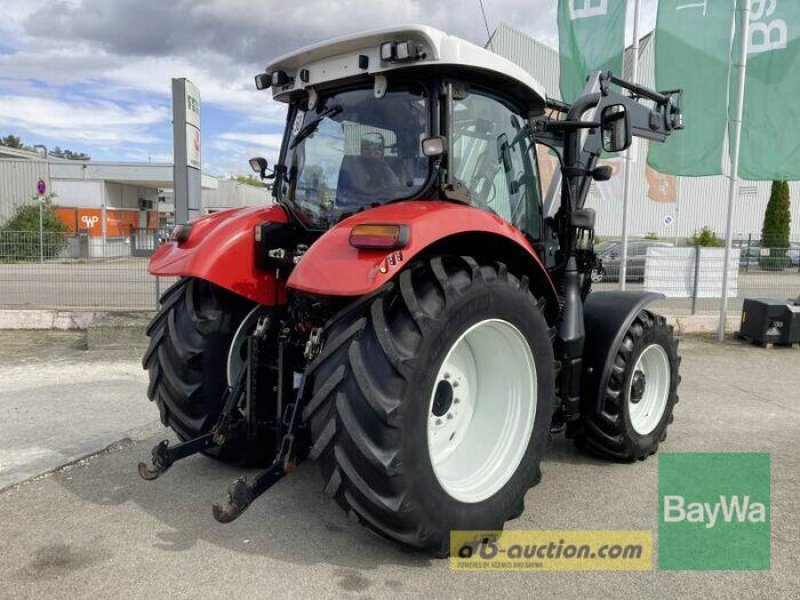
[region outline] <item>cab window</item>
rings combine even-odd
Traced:
[[[497,214],[534,239],[540,239],[542,223],[541,206],[541,194],[533,140],[525,130],[525,119],[522,113],[512,106],[486,93],[474,89],[464,98],[453,101],[453,138],[452,149],[453,179],[465,185],[470,191],[473,204]]]

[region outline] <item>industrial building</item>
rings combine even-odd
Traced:
[[[8,219],[19,205],[36,203],[38,195],[37,185],[40,180],[44,182],[47,195],[53,194],[52,201],[60,218],[73,231],[88,230],[93,254],[116,255],[115,248],[130,244],[130,234],[139,231],[153,231],[174,224],[174,204],[172,200],[173,166],[169,163],[148,163],[69,160],[43,156],[38,153],[0,146],[0,226]],[[265,205],[272,199],[267,189],[202,174],[202,205],[204,214],[231,207]]]
[[[654,234],[661,238],[685,238],[706,225],[722,237],[725,227],[730,178],[723,176],[689,178],[659,174],[646,165],[647,141],[637,140],[634,145],[634,157],[629,206],[629,232],[633,237]],[[558,51],[503,23],[493,34],[486,47],[522,66],[544,85],[551,97],[559,100],[559,56]],[[622,158],[608,161],[615,170],[611,181],[599,184],[595,183],[587,205],[597,209],[597,234],[603,237],[619,237],[622,231],[624,163]],[[757,240],[760,236],[764,215],[771,190],[771,181],[755,182],[740,180],[733,230],[735,239],[745,240],[751,235]],[[641,40],[640,49],[639,83],[654,88],[654,38],[652,33]],[[800,182],[791,182],[790,187],[792,202],[792,239],[800,240]],[[557,166],[554,158],[549,166],[545,160],[542,176],[544,190]],[[626,70],[630,69],[630,48],[626,54]]]

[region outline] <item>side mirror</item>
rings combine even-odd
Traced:
[[[605,107],[601,115],[602,143],[603,149],[607,152],[620,152],[629,148],[632,142],[632,136],[630,124],[630,117],[624,105],[618,104]]]
[[[267,178],[266,171],[268,167],[268,164],[266,159],[262,157],[254,157],[249,160],[250,167],[254,172],[258,173],[261,179],[263,180]]]

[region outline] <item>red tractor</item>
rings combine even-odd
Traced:
[[[263,158],[250,163],[272,185],[275,202],[271,207],[227,210],[180,225],[152,257],[150,273],[181,279],[161,297],[161,309],[149,327],[150,345],[143,362],[150,375],[148,394],[182,443],[154,447],[152,464],[139,464],[142,477],[153,480],[179,459],[199,451],[224,461],[266,467],[255,479],[238,479],[213,512],[217,521],[229,522],[305,457],[319,462],[325,491],[351,516],[381,535],[409,547],[447,554],[451,529],[496,530],[523,512],[526,491],[541,480],[540,465],[550,434],[564,432],[579,447],[616,461],[644,460],[664,440],[677,398],[679,358],[671,327],[646,308],[657,294],[591,291],[591,273],[598,268],[593,246],[594,211],[584,206],[591,181],[609,179],[611,170],[597,165],[601,153],[625,151],[635,135],[659,142],[681,126],[681,91],[655,92],[599,72],[590,77],[584,95],[571,106],[548,99],[541,85],[520,67],[482,48],[428,27],[404,27],[368,32],[309,47],[276,60],[255,78],[257,89],[271,88],[273,98],[289,106],[279,161],[270,169]],[[559,154],[562,180],[560,202],[552,208],[543,198],[537,165],[537,144]]]

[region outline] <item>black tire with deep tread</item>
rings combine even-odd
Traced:
[[[673,422],[675,405],[679,399],[677,391],[680,381],[679,368],[681,360],[678,354],[678,342],[674,336],[673,327],[668,325],[664,317],[642,309],[630,326],[616,355],[607,387],[603,395],[603,403],[598,413],[594,397],[588,394],[584,399],[581,412],[581,425],[575,437],[575,445],[603,458],[621,462],[631,462],[645,459],[656,452],[660,443],[666,439],[668,426]],[[628,411],[627,390],[637,361],[643,350],[652,343],[662,345],[670,360],[671,372],[671,382],[667,404],[660,422],[650,434],[640,436],[631,425]]]
[[[205,280],[184,277],[162,295],[160,309],[146,330],[151,341],[142,361],[143,367],[149,371],[148,397],[157,405],[162,423],[173,429],[182,440],[190,439],[207,432],[215,424],[222,407],[222,397],[227,384],[227,356],[235,331],[247,314],[255,305],[243,298]],[[230,444],[221,449],[210,449],[206,454],[227,462],[239,462],[246,459],[250,448],[243,444]]]
[[[325,328],[325,342],[321,352],[307,368],[314,389],[302,415],[310,425],[313,442],[311,457],[318,461],[324,478],[324,489],[349,515],[382,536],[406,546],[445,556],[449,550],[449,531],[460,529],[500,530],[506,521],[523,513],[525,492],[541,478],[539,465],[549,431],[553,394],[553,357],[548,325],[524,278],[520,281],[501,264],[480,265],[470,257],[444,257],[414,264],[399,275],[397,282],[377,295],[361,299],[338,313]],[[516,472],[502,489],[485,501],[465,505],[448,495],[439,485],[428,457],[427,426],[430,392],[443,357],[457,337],[472,324],[493,316],[513,323],[528,339],[537,366],[538,390],[537,415],[525,456]]]

